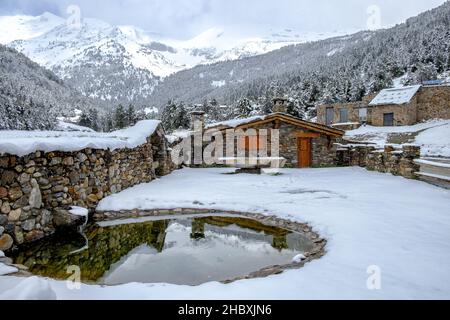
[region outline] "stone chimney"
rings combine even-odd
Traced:
[[[287,104],[288,100],[284,98],[276,98],[274,99],[273,100],[274,104],[273,109],[273,113],[287,113]]]
[[[195,131],[194,130],[199,127],[198,126],[200,123],[201,128],[204,129],[205,125],[205,112],[204,112],[200,110],[196,110],[190,113],[191,117],[191,130]],[[197,126],[196,128],[196,124],[197,122]]]

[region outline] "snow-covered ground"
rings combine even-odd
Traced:
[[[433,120],[410,126],[386,127],[363,126],[358,129],[347,132],[345,138],[350,140],[370,142],[382,147],[388,143],[414,143],[422,147],[422,156],[429,156],[450,157],[450,120]]]
[[[64,282],[37,278],[23,279],[8,276],[0,277],[0,299],[44,297],[66,299],[297,299],[450,299],[450,192],[422,182],[354,168],[283,170],[279,176],[261,175],[226,175],[231,169],[184,169],[149,184],[143,184],[104,199],[100,204],[100,209],[198,208],[204,208],[264,213],[298,221],[307,222],[327,240],[327,254],[321,259],[308,264],[304,268],[261,279],[245,280],[226,285],[214,282],[195,287],[160,284],[143,284],[133,283],[111,287],[83,285],[80,290],[69,290]],[[380,270],[381,290],[369,290],[367,284],[369,277],[368,270]],[[29,290],[29,295],[19,294],[24,287],[36,289],[36,293]]]
[[[421,145],[423,150],[422,151],[423,154],[431,156],[435,156],[450,157],[450,121],[447,121],[447,124],[440,126],[434,127],[419,133],[416,138],[415,143]]]
[[[101,133],[93,131],[22,131],[10,130],[0,131],[0,154],[7,153],[22,156],[38,151],[50,152],[55,151],[78,151],[86,148],[109,149],[113,150],[121,148],[134,148],[145,143],[147,138],[153,134],[161,121],[153,120],[145,120],[139,122],[134,126],[129,128],[108,133]],[[71,128],[80,130],[84,127],[71,127]],[[67,123],[64,128],[69,130]]]

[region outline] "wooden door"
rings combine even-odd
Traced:
[[[311,142],[311,138],[298,138],[298,164],[299,168],[307,168],[311,167],[312,163],[312,153]]]
[[[394,113],[385,113],[383,116],[383,125],[386,126],[394,126]]]

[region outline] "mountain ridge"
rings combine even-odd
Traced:
[[[235,39],[233,35],[220,28],[209,29],[192,39],[183,41],[162,38],[132,26],[114,26],[96,19],[83,19],[79,29],[67,25],[65,20],[48,12],[39,17],[20,16],[16,17],[0,17],[0,24],[10,36],[0,38],[0,42],[13,39],[7,45],[23,53],[36,62],[54,72],[68,84],[87,96],[116,104],[133,102],[138,105],[145,105],[155,89],[165,77],[180,71],[202,64],[210,64],[218,61],[233,60],[265,53],[293,43],[303,42],[329,35],[312,33],[303,35],[296,34],[291,31],[284,34],[273,34],[268,37]],[[22,32],[8,32],[15,29]],[[35,26],[40,21],[41,25]]]

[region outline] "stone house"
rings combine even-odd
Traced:
[[[319,123],[347,130],[354,129],[365,123],[375,126],[402,126],[413,125],[423,121],[439,118],[440,119],[450,119],[450,85],[429,82],[428,84],[398,88],[392,88],[383,90],[378,94],[365,97],[362,101],[350,103],[342,103],[318,106],[317,110]]]
[[[275,99],[274,104],[273,113],[266,116],[258,116],[245,119],[239,119],[217,123],[204,127],[206,133],[212,135],[219,133],[223,136],[224,146],[224,154],[226,154],[227,144],[226,133],[230,130],[237,132],[241,131],[246,134],[241,137],[238,133],[234,138],[234,156],[237,157],[244,152],[248,158],[250,151],[257,152],[258,157],[270,157],[274,156],[271,150],[272,144],[271,129],[278,129],[279,134],[278,139],[279,148],[277,156],[286,159],[286,166],[303,168],[312,167],[332,166],[335,165],[336,153],[336,148],[335,143],[339,141],[343,137],[344,131],[321,124],[306,121],[287,114],[287,109],[286,100],[282,99]],[[204,115],[201,111],[192,113],[193,121],[204,121]],[[267,154],[262,154],[263,148]]]

